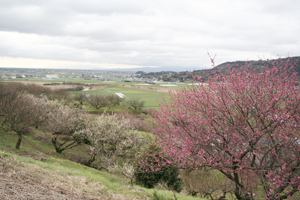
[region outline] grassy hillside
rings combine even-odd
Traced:
[[[201,76],[205,81],[207,77],[207,74],[216,72],[219,73],[225,72],[229,75],[229,68],[233,68],[236,70],[240,70],[240,68],[245,66],[246,64],[251,70],[251,68],[255,68],[259,70],[262,70],[268,66],[269,68],[276,67],[283,65],[288,65],[287,69],[289,69],[293,66],[293,71],[297,72],[297,79],[300,80],[300,64],[299,60],[300,58],[299,56],[297,57],[280,58],[276,59],[268,60],[248,61],[244,61],[226,62],[218,65],[211,69],[205,70],[196,70],[195,73]]]
[[[71,160],[88,157],[84,145],[66,151],[61,154],[56,153],[50,141],[50,135],[36,129],[31,131],[31,134],[24,137],[20,150],[15,150],[14,147],[18,137],[13,132],[5,133],[0,131],[0,175],[1,179],[0,186],[0,199],[93,199],[174,199],[174,194],[170,191],[150,189],[145,188],[135,185],[131,186],[129,180],[121,176],[111,174],[91,168],[85,166],[72,161]],[[196,199],[194,197],[181,195],[176,193],[177,199],[183,200]],[[152,194],[157,193],[157,195]]]

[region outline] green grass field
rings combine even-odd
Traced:
[[[149,84],[142,82],[124,82],[124,79],[113,79],[110,81],[104,81],[87,79],[73,78],[63,78],[51,79],[35,78],[25,77],[27,78],[7,79],[7,78],[3,80],[7,81],[27,81],[46,82],[62,82],[73,83],[92,84],[107,84],[124,85],[141,86],[145,86],[155,88],[160,88],[179,89],[184,88],[186,85],[186,83],[176,83],[178,84],[166,82],[161,82],[154,84]],[[172,87],[167,87],[162,85],[176,85]]]
[[[137,87],[129,87],[114,85],[109,85],[105,86],[102,86],[101,88],[94,90],[85,91],[71,92],[71,96],[73,96],[80,93],[84,93],[92,95],[109,95],[117,93],[121,93],[125,95],[125,100],[132,99],[139,99],[137,100],[145,101],[145,107],[147,108],[151,108],[158,109],[159,107],[159,103],[163,103],[163,96],[168,102],[169,98],[169,94],[164,92],[159,92],[154,90],[135,88]]]

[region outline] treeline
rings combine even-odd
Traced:
[[[166,71],[158,72],[148,72],[148,73],[141,71],[139,71],[135,73],[138,74],[140,74],[139,78],[147,78],[151,79],[155,78],[159,80],[170,82],[174,82],[181,81],[179,82],[189,81],[193,79],[193,75],[192,73],[187,71],[179,72]]]
[[[65,85],[78,85],[87,86],[91,86],[102,85],[100,84],[91,84],[76,82],[69,81],[65,81],[61,83],[53,82],[49,83],[45,83],[42,85],[62,85],[60,84]]]
[[[102,108],[114,108],[120,106],[126,109],[126,108],[133,114],[138,114],[142,113],[147,114],[148,112],[144,109],[145,103],[144,101],[141,101],[137,99],[133,99],[125,100],[116,95],[113,94],[109,95],[92,95],[84,93],[81,93],[76,95],[72,98],[81,106],[85,104],[89,105],[97,110],[101,109]]]

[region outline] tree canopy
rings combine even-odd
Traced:
[[[235,186],[234,192],[237,199],[252,199],[256,196],[268,199],[283,199],[288,198],[300,191],[300,177],[299,173],[300,159],[300,99],[299,88],[295,87],[296,79],[296,73],[290,71],[289,60],[285,63],[279,62],[258,71],[245,66],[238,71],[231,69],[229,74],[211,74],[206,82],[208,85],[195,84],[183,90],[171,93],[171,102],[161,105],[161,110],[155,116],[157,127],[153,132],[159,139],[158,143],[169,158],[161,166],[171,163],[176,164],[179,168],[210,169],[218,170],[226,176]],[[201,77],[194,76],[195,82],[201,82]],[[163,156],[162,154],[152,155],[158,158]]]

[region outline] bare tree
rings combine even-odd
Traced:
[[[58,100],[62,102],[70,102],[70,98],[69,93],[67,90],[63,89],[54,89],[56,90],[51,90],[50,93],[47,94],[47,98],[50,100]]]
[[[90,97],[90,102],[91,106],[95,107],[98,111],[99,108],[106,107],[110,105],[110,103],[107,99],[106,97],[99,95],[94,95]]]
[[[31,94],[37,97],[41,95],[42,94],[49,94],[53,91],[51,89],[46,87],[34,84],[18,84],[18,89],[19,91],[23,91],[27,93]]]
[[[107,101],[108,101],[114,106],[120,105],[120,104],[123,100],[123,99],[116,95],[113,94],[111,95],[106,96]]]
[[[144,101],[140,101],[137,99],[131,99],[127,101],[127,103],[128,107],[132,109],[137,112],[138,111],[139,111],[143,108],[145,103]]]
[[[78,94],[73,97],[74,100],[79,102],[81,106],[87,99],[87,98],[86,94],[82,93]]]
[[[36,98],[32,96],[19,94],[15,91],[11,91],[4,94],[4,93],[1,94],[0,105],[1,121],[0,128],[5,131],[12,131],[16,132],[18,136],[18,140],[16,144],[16,149],[19,149],[22,141],[23,135],[29,133],[30,126],[34,125],[39,126],[41,122],[45,119],[47,111],[46,106],[47,103],[41,99]]]

